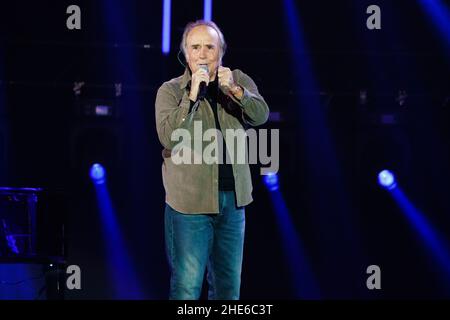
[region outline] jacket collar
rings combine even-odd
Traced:
[[[185,89],[188,85],[191,80],[191,76],[190,71],[188,67],[186,67],[185,71],[182,77],[181,76],[180,89]]]

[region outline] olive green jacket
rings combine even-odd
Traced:
[[[166,195],[166,203],[179,212],[188,214],[219,213],[218,178],[218,163],[208,164],[203,160],[201,164],[189,163],[180,164],[173,160],[172,149],[177,150],[176,146],[181,142],[171,138],[175,129],[186,129],[194,136],[194,123],[201,124],[202,131],[216,128],[213,111],[207,99],[201,101],[192,108],[189,96],[191,75],[187,68],[183,75],[162,84],[157,93],[155,105],[156,109],[156,127],[159,139],[164,148],[163,153],[162,177]],[[244,94],[240,101],[223,94],[220,90],[217,102],[217,108],[219,123],[225,138],[227,129],[239,129],[244,130],[249,126],[257,126],[266,122],[269,114],[269,109],[263,98],[259,93],[257,87],[252,79],[240,70],[232,70],[233,78],[236,83],[243,88]],[[235,159],[232,165],[234,177],[237,206],[245,206],[252,202],[252,185],[249,164],[240,162]],[[234,150],[237,157],[237,148],[247,148],[246,144],[235,143]],[[200,144],[204,149],[212,141],[202,141],[206,138],[202,137]]]

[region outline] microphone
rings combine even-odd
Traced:
[[[207,85],[205,81],[202,81],[199,86],[198,97],[199,100],[204,100],[206,96],[207,92]],[[204,64],[200,65],[200,69],[201,68],[207,72],[209,74],[208,66]]]

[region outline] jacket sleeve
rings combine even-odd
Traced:
[[[247,75],[243,72],[239,70],[235,70],[235,82],[242,87],[244,92],[241,100],[232,99],[240,105],[243,111],[244,121],[253,126],[258,126],[264,124],[268,120],[269,114],[269,108],[263,97],[259,93],[256,85],[252,79]]]
[[[181,100],[177,99],[172,88],[172,85],[166,82],[158,90],[155,105],[155,114],[157,133],[161,144],[167,149],[171,150],[178,142],[170,140],[173,131],[179,128],[186,128],[189,122],[188,119],[193,113],[187,92],[184,92]]]

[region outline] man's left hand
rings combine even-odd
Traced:
[[[232,71],[228,68],[220,66],[219,65],[218,71],[218,75],[219,85],[222,91],[226,94],[231,94],[235,97],[240,100],[242,98],[243,94],[243,89],[239,86],[235,84],[233,77]]]

